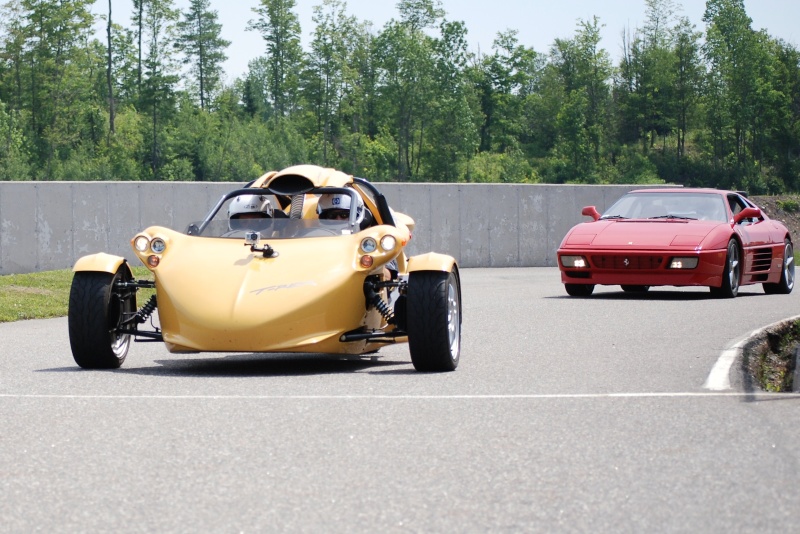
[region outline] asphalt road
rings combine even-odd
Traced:
[[[753,330],[800,313],[800,291],[788,296],[765,296],[759,286],[745,287],[735,300],[714,300],[706,290],[655,290],[645,296],[629,296],[613,288],[599,288],[591,299],[567,298],[555,269],[476,269],[463,271],[464,312],[462,361],[456,373],[416,374],[404,345],[382,349],[379,361],[267,355],[170,355],[161,344],[134,344],[122,370],[94,372],[77,369],[70,354],[65,318],[0,325],[0,532],[591,532],[788,532],[797,528],[800,443],[799,396],[750,392],[734,364],[731,391],[710,391],[702,386],[721,354]]]

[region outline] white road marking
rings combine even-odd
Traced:
[[[112,395],[0,394],[0,399],[14,399],[117,400],[513,400],[568,399],[657,398],[708,398],[731,397],[754,398],[800,398],[800,393],[740,392],[644,392],[638,393],[561,394],[477,395],[228,395]]]

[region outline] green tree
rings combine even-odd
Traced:
[[[700,43],[701,33],[695,31],[695,27],[689,22],[688,18],[682,17],[674,30],[674,51],[677,64],[677,71],[674,88],[677,142],[677,156],[679,160],[686,156],[686,143],[687,135],[694,120],[702,94],[703,78],[706,71],[700,53],[701,47]]]
[[[267,58],[262,56],[251,60],[248,64],[248,70],[245,77],[241,82],[240,92],[244,110],[250,117],[257,117],[263,120],[267,120],[274,115],[274,111],[268,90],[269,66]]]
[[[8,112],[4,103],[0,99],[0,180],[26,180],[30,178],[30,169],[24,147],[23,142],[24,141],[22,132],[12,114]]]
[[[107,33],[107,60],[106,77],[108,94],[109,124],[109,132],[113,135],[115,131],[115,111],[114,88],[113,55],[113,46],[112,31],[113,27],[112,18],[112,1],[108,0]]]
[[[77,0],[70,2],[35,0],[21,0],[20,5],[24,18],[24,25],[21,29],[25,44],[20,60],[21,96],[20,106],[28,123],[25,129],[30,139],[33,155],[45,177],[53,177],[54,166],[59,159],[67,159],[79,147],[85,126],[89,128],[94,142],[99,140],[95,111],[98,106],[95,76],[102,64],[102,52],[98,48],[87,46],[94,20],[90,12],[91,0]]]
[[[222,76],[222,64],[227,58],[225,50],[231,43],[221,38],[220,34],[222,26],[218,22],[218,13],[209,9],[210,0],[191,0],[189,8],[183,13],[184,19],[177,24],[177,46],[185,55],[184,64],[189,64],[196,83],[196,90],[199,100],[201,109],[207,109],[210,101],[220,88]]]
[[[776,67],[773,80],[776,90],[781,97],[776,109],[775,130],[769,146],[772,150],[771,157],[780,178],[789,191],[800,191],[800,51],[793,45],[780,41],[773,41],[774,53],[776,60]]]
[[[143,30],[148,47],[144,62],[144,75],[141,99],[142,106],[149,114],[149,153],[146,161],[153,178],[160,179],[162,167],[167,163],[164,153],[167,122],[175,110],[175,86],[178,81],[173,55],[174,44],[174,25],[179,13],[174,9],[172,0],[149,0],[145,5]]]
[[[478,149],[479,139],[477,121],[472,105],[474,100],[471,86],[467,77],[466,68],[470,56],[467,50],[466,27],[462,22],[453,22],[443,21],[440,26],[440,37],[434,41],[434,79],[436,83],[434,90],[435,97],[430,106],[431,116],[431,125],[427,142],[421,156],[423,160],[424,176],[433,181],[456,182],[465,174],[470,159]]]
[[[297,108],[298,74],[302,69],[302,50],[300,42],[300,26],[298,17],[293,10],[296,4],[294,0],[260,0],[260,6],[252,9],[259,17],[248,22],[248,30],[255,30],[260,32],[267,46],[267,93],[277,118],[284,118]]]
[[[709,90],[707,98],[713,147],[712,157],[717,168],[726,172],[729,185],[763,187],[760,183],[765,149],[771,136],[776,117],[774,112],[780,98],[772,84],[777,65],[770,49],[770,40],[766,34],[751,30],[752,21],[745,11],[743,0],[708,0],[704,20],[707,24],[705,53],[710,67]]]
[[[502,153],[517,150],[523,138],[527,138],[527,126],[524,120],[523,110],[526,97],[533,92],[544,61],[534,50],[519,44],[516,30],[499,33],[493,44],[494,54],[482,58],[476,86],[479,95],[483,120],[480,131],[480,150]]]
[[[348,88],[347,66],[355,47],[354,37],[357,31],[357,20],[346,14],[344,1],[339,0],[323,0],[322,4],[314,7],[313,19],[316,24],[307,61],[304,84],[304,92],[314,118],[313,135],[320,140],[321,162],[326,166],[335,156],[328,151],[340,136],[341,122],[341,104]]]
[[[600,25],[595,17],[592,22],[581,21],[575,37],[570,40],[557,39],[551,53],[551,59],[562,84],[565,99],[558,114],[557,125],[559,131],[555,152],[557,156],[568,163],[565,171],[567,176],[572,175],[571,181],[601,182],[598,172],[607,139],[608,112],[610,103],[609,81],[612,71],[612,66],[607,52],[599,47],[600,37]]]
[[[137,95],[141,93],[142,89],[144,48],[143,44],[145,29],[145,8],[149,0],[133,0],[133,7],[132,20],[134,24],[134,28],[133,32],[137,43],[137,58],[136,67]]]
[[[24,62],[23,57],[26,42],[25,27],[25,13],[20,0],[12,0],[0,6],[0,30],[2,34],[2,46],[0,50],[0,99],[8,103],[12,113],[19,113],[23,108],[23,74]]]
[[[675,129],[674,90],[677,70],[676,57],[673,51],[673,36],[671,24],[674,19],[675,6],[672,0],[647,0],[647,19],[644,26],[630,41],[625,43],[623,57],[620,63],[619,78],[616,89],[621,116],[622,127],[620,132],[622,141],[641,141],[644,150],[654,147],[658,137],[664,139]]]
[[[376,40],[375,47],[378,82],[378,108],[385,118],[396,143],[397,150],[394,173],[397,179],[405,181],[419,178],[422,162],[421,156],[431,119],[428,105],[434,98],[434,55],[434,39],[425,32],[443,13],[437,0],[402,0],[397,6],[402,16],[400,21],[390,20]]]

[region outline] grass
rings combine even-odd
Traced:
[[[49,318],[67,316],[69,296],[73,275],[72,270],[57,270],[26,274],[16,274],[0,276],[0,322],[9,322],[21,320]],[[144,267],[133,267],[134,276],[138,279],[152,279],[152,274]],[[140,290],[137,300],[139,306],[145,302],[152,290]]]

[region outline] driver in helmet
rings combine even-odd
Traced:
[[[325,220],[341,220],[345,221],[349,220],[352,196],[346,194],[337,193],[333,194],[324,194],[320,196],[317,206],[317,212],[320,219]],[[364,229],[372,224],[373,219],[360,196],[356,195],[356,223],[360,229]]]
[[[266,195],[241,195],[234,198],[228,207],[228,212],[229,226],[231,230],[241,229],[246,226],[245,220],[271,218],[273,215],[273,209],[270,201]]]

